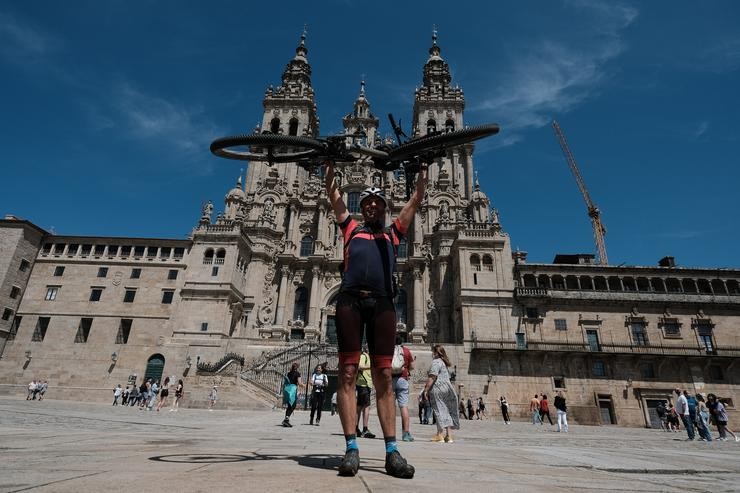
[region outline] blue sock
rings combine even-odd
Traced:
[[[345,435],[346,445],[346,451],[353,450],[359,450],[357,444],[356,439],[356,435],[354,434],[350,434],[352,435]]]
[[[386,449],[386,453],[391,453],[397,450],[397,443],[395,435],[390,437],[384,437]]]

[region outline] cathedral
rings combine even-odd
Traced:
[[[326,195],[321,173],[292,165],[252,161],[225,196],[223,211],[215,213],[213,203],[206,203],[188,238],[179,240],[55,235],[10,214],[0,221],[0,393],[19,393],[34,377],[50,381],[50,396],[74,393],[80,398],[105,401],[116,383],[139,385],[144,378],[183,377],[189,389],[217,379],[226,385],[235,408],[250,398],[253,389],[243,376],[245,369],[297,347],[331,346],[336,343],[333,303],[339,290],[343,240]],[[476,179],[473,143],[455,147],[430,167],[427,196],[398,252],[397,331],[417,356],[412,392],[422,390],[432,343],[443,343],[451,355],[460,397],[483,397],[490,409],[505,394],[516,416],[526,420],[531,395],[565,393],[572,422],[602,425],[659,426],[655,409],[660,402],[673,400],[673,388],[719,395],[736,417],[734,403],[740,382],[740,269],[679,268],[669,256],[654,266],[634,267],[597,264],[591,254],[557,255],[550,264],[527,263],[526,252],[514,251],[496,210]],[[279,85],[265,90],[261,125],[254,131],[313,137],[320,135],[305,34],[284,71]],[[411,135],[465,128],[463,90],[454,84],[435,34],[423,67],[421,84],[415,92]],[[387,225],[407,201],[404,174],[380,172],[360,160],[336,165],[337,179],[350,213],[359,218],[359,192],[371,185],[383,188],[389,203]],[[363,134],[367,147],[379,143],[378,123],[362,80],[356,101],[342,121],[346,134]],[[238,367],[229,366],[229,354],[242,356]]]

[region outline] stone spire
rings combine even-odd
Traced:
[[[314,99],[314,91],[311,84],[311,67],[307,60],[306,29],[304,28],[299,44],[295,51],[295,55],[287,64],[282,75],[282,84],[275,88],[269,85],[262,103],[265,110],[261,130],[288,135],[296,135],[317,136],[319,129],[319,122],[316,105]]]
[[[423,85],[416,89],[414,109],[415,123],[414,132],[418,135],[424,135],[434,130],[454,130],[462,127],[462,115],[464,110],[465,102],[462,89],[451,85],[451,75],[448,65],[441,56],[441,49],[437,42],[437,32],[434,28],[432,38],[432,46],[428,49],[429,55],[423,69]]]
[[[370,110],[370,104],[366,96],[365,81],[363,77],[360,84],[360,92],[354,103],[353,112],[346,115],[343,119],[343,125],[347,134],[353,134],[361,131],[365,133],[367,137],[366,145],[373,146],[375,141],[375,135],[379,126],[379,119],[374,116]]]

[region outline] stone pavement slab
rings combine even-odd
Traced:
[[[325,413],[320,426],[309,426],[307,412],[297,411],[292,418],[293,428],[281,427],[282,412],[181,409],[177,412],[139,411],[135,408],[49,399],[40,402],[0,396],[0,492],[100,492],[118,488],[133,491],[217,492],[222,491],[365,491],[537,491],[652,491],[740,491],[740,442],[687,442],[685,433],[667,433],[656,430],[572,425],[568,434],[555,432],[555,427],[516,422],[509,426],[499,421],[463,421],[453,444],[429,442],[435,427],[412,422],[413,443],[400,442],[400,451],[417,470],[415,478],[406,481],[385,475],[383,439],[360,439],[361,469],[355,478],[338,477],[335,471],[345,446],[338,417]],[[371,417],[371,430],[380,434],[376,416]]]

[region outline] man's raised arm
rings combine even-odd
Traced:
[[[335,214],[337,222],[340,224],[346,220],[349,214],[340,192],[339,188],[336,183],[334,173],[334,165],[330,162],[325,163],[326,178],[325,185],[328,199]]]
[[[414,192],[399,214],[398,219],[404,229],[408,229],[413,221],[415,213],[424,198],[426,185],[428,180],[427,173],[427,166],[425,165],[421,167],[421,168],[417,176],[416,187]]]

